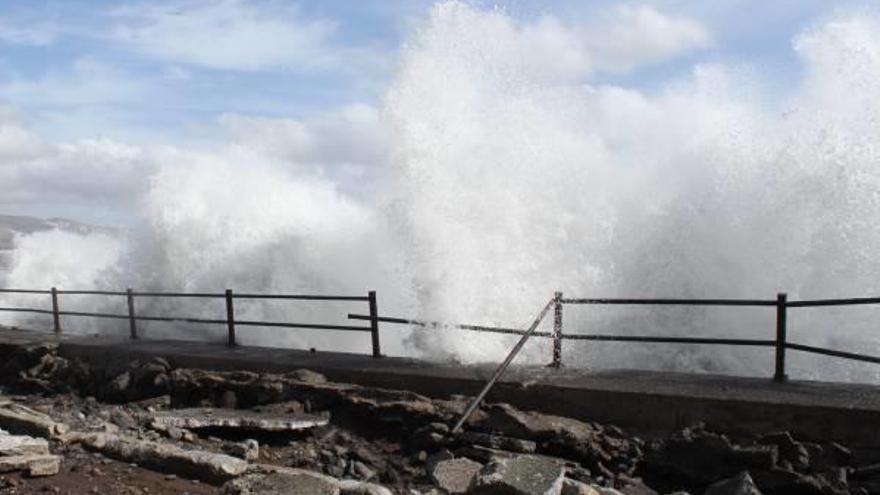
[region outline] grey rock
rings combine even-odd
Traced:
[[[440,462],[452,459],[456,457],[448,450],[444,449],[429,455],[425,461],[425,470],[430,474],[434,469],[436,465]]]
[[[703,495],[762,495],[755,483],[752,479],[748,472],[742,472],[731,478],[719,481],[709,486]]]
[[[340,487],[337,480],[320,474],[304,470],[290,469],[284,469],[276,472],[248,474],[226,483],[223,487],[223,493],[230,495],[286,495],[290,494],[305,495],[340,495]]]
[[[469,493],[476,495],[502,495],[557,495],[561,493],[564,477],[564,466],[550,458],[536,456],[524,455],[515,458],[498,460],[487,465],[474,477]]]
[[[474,478],[484,466],[481,464],[466,458],[452,459],[442,460],[436,463],[429,472],[432,480],[438,487],[453,495],[466,493]]]

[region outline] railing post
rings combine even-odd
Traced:
[[[56,287],[52,287],[51,290],[52,307],[53,315],[54,332],[57,334],[61,334],[60,318],[59,311],[58,296]]]
[[[374,358],[378,358],[382,357],[381,352],[379,336],[379,328],[377,304],[376,293],[375,291],[369,291],[368,294],[370,317],[370,326],[372,342],[372,354]]]
[[[227,345],[230,347],[236,347],[236,341],[234,317],[233,294],[231,289],[226,289],[225,294],[228,334],[228,340]]]
[[[561,301],[563,296],[562,292],[555,292],[554,297],[554,311],[553,332],[552,337],[553,341],[552,356],[552,360],[550,367],[558,369],[562,366],[562,333],[563,311],[563,305]]]
[[[785,371],[786,338],[787,330],[787,295],[780,292],[777,296],[776,338],[775,357],[775,369],[774,380],[777,382],[784,382],[787,378]]]
[[[130,288],[126,288],[126,297],[128,309],[130,332],[130,338],[134,340],[138,339],[136,320],[135,314],[134,303],[133,290]]]

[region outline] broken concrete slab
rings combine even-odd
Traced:
[[[41,455],[50,454],[48,441],[42,438],[36,438],[25,435],[13,435],[4,430],[0,430],[0,456],[29,455],[27,454]]]
[[[66,424],[54,421],[51,417],[45,414],[15,403],[8,403],[0,408],[0,428],[15,434],[21,434],[34,435],[46,438],[52,438],[65,433],[70,430]]]
[[[563,486],[565,467],[560,463],[545,457],[524,455],[512,458],[497,460],[485,466],[474,478],[468,493],[475,495],[559,495]]]
[[[274,415],[242,410],[211,408],[191,408],[156,412],[152,417],[151,425],[160,428],[166,429],[171,427],[187,429],[212,428],[223,428],[247,430],[256,430],[272,432],[297,431],[325,425],[329,423],[329,415],[300,414],[292,415]]]
[[[53,475],[59,473],[61,461],[61,456],[48,454],[26,454],[24,455],[17,455],[0,457],[0,472],[26,471],[28,475],[33,477]]]
[[[265,472],[253,472],[227,482],[223,487],[223,493],[229,495],[284,495],[294,493],[301,495],[340,495],[341,488],[337,479],[322,474],[306,470],[291,468],[280,468]]]
[[[240,475],[246,471],[249,465],[247,461],[224,454],[220,454],[199,450],[188,450],[169,444],[131,439],[109,434],[96,434],[84,440],[84,446],[111,458],[135,464],[164,473],[178,475],[210,482],[221,482]]]
[[[452,459],[439,461],[433,467],[430,473],[433,482],[440,488],[453,495],[464,494],[466,493],[474,478],[480,471],[483,467],[483,465],[470,459],[463,458]]]

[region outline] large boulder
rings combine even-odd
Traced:
[[[482,464],[466,458],[458,458],[439,461],[433,465],[430,474],[433,482],[440,488],[453,495],[466,493],[473,479],[480,471],[483,467]]]
[[[562,464],[550,458],[538,456],[525,455],[507,459],[502,459],[486,465],[473,479],[469,493],[475,495],[560,495],[563,486],[565,469]]]

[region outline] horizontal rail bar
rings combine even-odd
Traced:
[[[159,292],[151,291],[147,292],[133,291],[131,295],[138,297],[158,297],[185,298],[189,297],[194,298],[225,298],[225,293],[186,293],[164,292]]]
[[[170,317],[148,316],[143,316],[137,315],[134,320],[155,321],[182,322],[193,323],[220,324],[226,324],[228,320],[222,319],[205,319],[185,317]],[[59,311],[58,314],[64,316],[78,316],[117,319],[130,319],[130,315],[124,315],[104,313],[71,311]],[[52,314],[52,311],[47,311],[47,313]]]
[[[774,306],[778,303],[774,300],[721,299],[635,299],[613,298],[564,298],[559,301],[563,304],[584,304],[607,305],[681,305],[704,306]]]
[[[125,296],[127,292],[121,291],[113,291],[91,290],[56,290],[57,294],[80,295],[97,295],[120,296]]]
[[[399,318],[389,317],[380,317],[376,318],[380,322],[398,324],[406,324],[424,327],[450,328],[502,334],[524,335],[526,331],[519,329],[458,324],[446,324],[441,322]],[[370,320],[370,316],[366,315],[348,314],[348,319],[361,320]],[[551,336],[551,332],[536,332],[532,332],[532,336],[546,338]]]
[[[834,299],[812,300],[791,301],[786,304],[790,307],[810,307],[827,306],[856,305],[880,304],[880,297],[867,297],[863,298]]]
[[[0,307],[0,312],[26,312],[44,314],[53,314],[53,310],[49,310],[30,308],[20,308],[4,307]]]
[[[338,325],[317,324],[297,323],[267,322],[240,320],[236,319],[235,322],[236,326],[256,326],[271,327],[294,328],[308,329],[327,330],[355,331],[366,332],[371,332],[371,328],[365,327]]]
[[[880,357],[866,355],[816,347],[793,343],[786,343],[787,348],[800,351],[836,357],[859,361],[874,363],[880,364]]]
[[[365,296],[344,296],[322,295],[302,295],[292,294],[288,295],[282,294],[278,295],[274,294],[244,294],[234,293],[232,298],[239,299],[275,299],[298,300],[313,300],[336,301],[362,301],[366,302],[370,299]]]
[[[0,289],[0,293],[11,293],[34,294],[49,294],[52,292],[49,290],[37,290],[15,289]]]
[[[608,335],[600,334],[564,334],[561,338],[571,340],[606,341],[658,343],[698,344],[721,345],[764,346],[771,347],[775,345],[775,341],[771,340],[751,339],[704,338],[690,337],[637,336]]]

